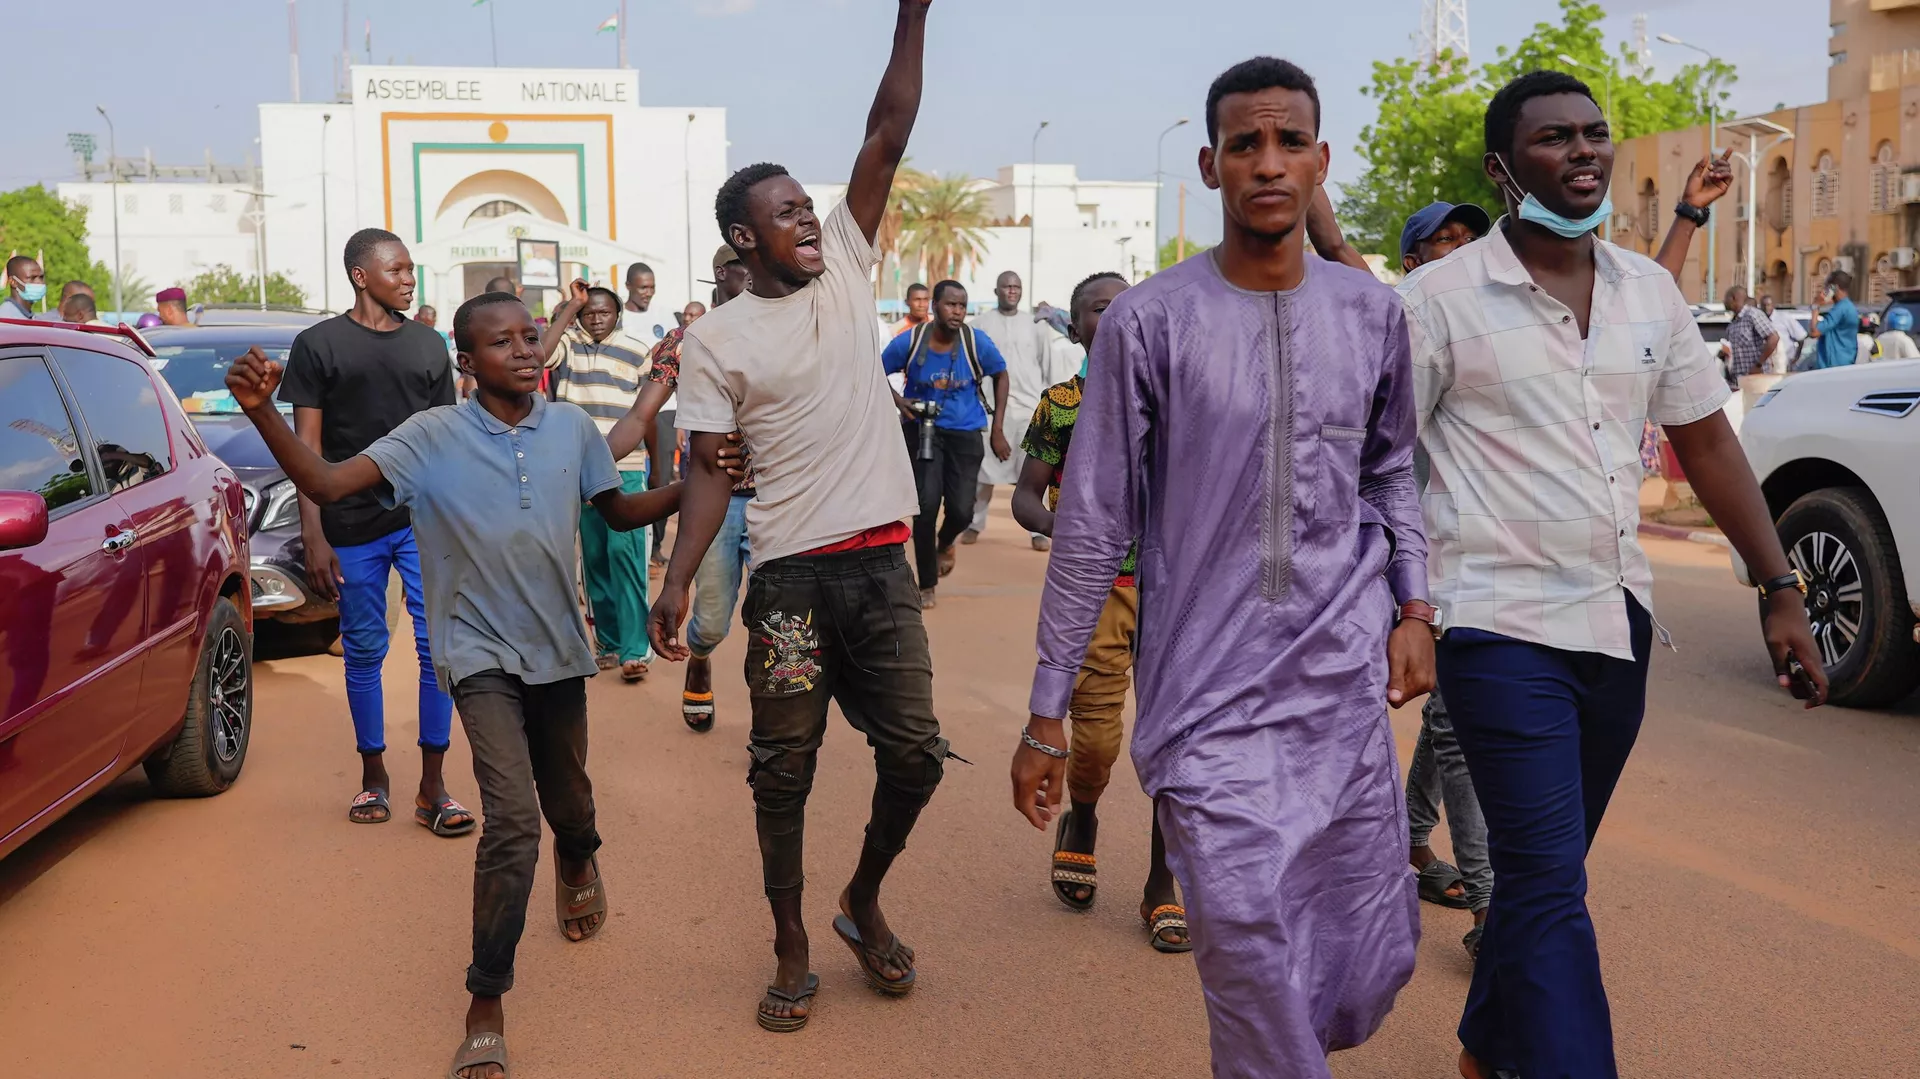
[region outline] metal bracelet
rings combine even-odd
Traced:
[[[1052,746],[1039,741],[1032,736],[1028,728],[1023,726],[1022,735],[1022,741],[1028,746],[1056,759],[1066,759],[1069,755],[1069,751]]]

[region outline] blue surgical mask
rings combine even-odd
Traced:
[[[29,304],[41,302],[45,297],[48,288],[45,283],[22,283],[20,287],[21,298]]]
[[[1546,208],[1532,193],[1526,193],[1520,202],[1516,214],[1520,219],[1538,224],[1565,238],[1574,239],[1599,228],[1613,215],[1613,206],[1609,195],[1604,196],[1600,205],[1592,214],[1580,219],[1573,219]],[[1495,158],[1508,173],[1511,190],[1519,194],[1518,186],[1511,181],[1511,171],[1497,153]]]
[[[1080,371],[1080,378],[1085,379],[1089,370],[1090,354],[1087,356],[1083,356],[1083,362]]]

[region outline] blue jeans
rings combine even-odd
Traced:
[[[439,688],[428,641],[419,555],[411,528],[405,528],[364,545],[334,548],[345,580],[340,585],[339,613],[347,696],[360,754],[385,752],[382,670],[391,639],[385,615],[389,572],[397,568],[401,577],[407,608],[413,621],[420,668],[419,695],[419,747],[443,753],[449,746],[453,701]]]
[[[1627,595],[1634,660],[1556,649],[1470,628],[1449,629],[1437,650],[1439,682],[1486,821],[1494,879],[1491,909],[1458,1034],[1465,1049],[1489,1067],[1515,1070],[1526,1079],[1617,1079],[1609,1012],[1586,895],[1584,860],[1639,731],[1644,712],[1652,628],[1650,615]]]
[[[727,636],[750,555],[745,518],[746,507],[754,496],[751,492],[736,492],[731,498],[721,526],[696,571],[687,646],[695,657],[709,657]]]

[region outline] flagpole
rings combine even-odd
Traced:
[[[489,16],[490,37],[492,52],[492,65],[498,68],[497,33],[494,12],[494,4],[492,0],[488,0],[487,5]]]
[[[618,66],[624,70],[628,65],[627,42],[628,16],[626,0],[621,0],[618,16]]]

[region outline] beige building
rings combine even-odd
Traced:
[[[1715,292],[1747,280],[1749,216],[1753,217],[1755,287],[1783,303],[1806,304],[1814,287],[1836,268],[1855,274],[1855,299],[1878,303],[1890,288],[1920,285],[1920,87],[1920,0],[1830,0],[1833,26],[1828,101],[1757,116],[1788,131],[1793,138],[1781,142],[1762,134],[1751,187],[1744,155],[1752,146],[1739,123],[1723,124],[1718,144],[1736,150],[1734,191],[1715,207]],[[1689,172],[1706,150],[1705,126],[1627,140],[1618,146],[1613,176],[1614,240],[1651,256],[1667,228]],[[1720,295],[1707,296],[1707,244],[1704,237],[1695,240],[1680,284],[1690,300],[1718,302]]]

